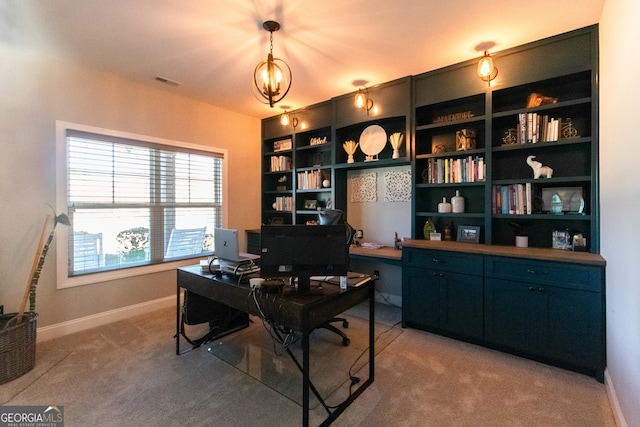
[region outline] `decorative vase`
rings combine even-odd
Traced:
[[[455,213],[464,213],[465,209],[465,203],[464,199],[460,194],[459,190],[456,190],[456,195],[451,198],[452,212]]]
[[[396,159],[400,157],[399,153],[399,149],[393,149],[392,159]]]
[[[354,163],[354,159],[353,154],[349,154],[348,157],[347,163]]]
[[[424,237],[426,240],[430,240],[430,234],[436,232],[435,226],[431,220],[431,218],[428,218],[423,228]]]
[[[438,212],[441,213],[450,213],[452,210],[452,205],[446,201],[446,197],[443,197],[442,202],[438,204]]]
[[[515,236],[515,243],[516,247],[528,247],[528,236]]]
[[[449,241],[452,239],[451,224],[449,223],[447,223],[444,229],[444,239],[445,241]]]

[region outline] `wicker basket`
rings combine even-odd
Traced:
[[[35,364],[36,336],[36,328],[38,315],[35,313],[28,313],[19,320],[14,313],[0,316],[0,384],[3,384],[19,377],[32,369]]]

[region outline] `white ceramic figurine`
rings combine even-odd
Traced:
[[[541,162],[533,160],[536,156],[532,155],[527,157],[527,164],[532,168],[534,175],[534,179],[537,179],[542,176],[547,178],[551,178],[553,173],[553,169],[547,166],[543,166]]]

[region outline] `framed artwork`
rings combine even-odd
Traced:
[[[317,206],[317,200],[305,200],[304,205],[304,209],[311,210],[315,210]]]
[[[469,226],[461,225],[458,226],[457,239],[458,242],[471,243],[479,243],[480,233],[480,226]]]
[[[571,243],[571,237],[569,231],[552,231],[552,248],[557,249],[569,250],[572,248]]]

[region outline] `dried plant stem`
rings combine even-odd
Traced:
[[[38,267],[41,257],[41,255],[45,242],[46,233],[47,227],[51,219],[51,215],[48,215],[45,219],[41,235],[35,255],[28,281],[18,315],[18,316],[22,316],[25,310],[27,301],[31,292],[31,287],[33,280],[34,275]]]

